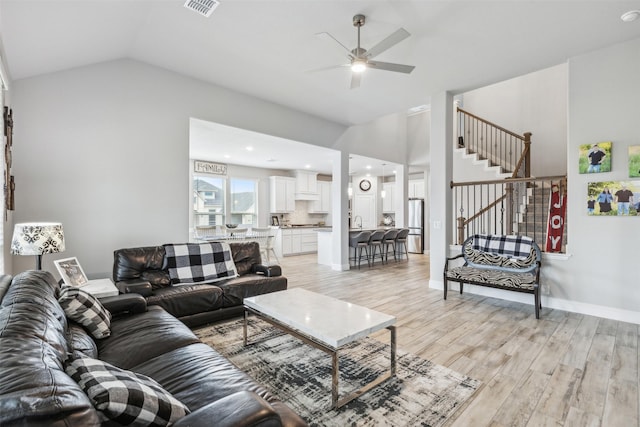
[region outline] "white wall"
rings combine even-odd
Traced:
[[[567,156],[564,149],[567,138],[567,64],[562,64],[550,68],[465,93],[462,97],[464,110],[521,135],[525,132],[532,132],[531,156],[532,176],[545,176],[562,175],[566,173]]]
[[[111,276],[114,249],[188,240],[189,206],[189,118],[193,117],[322,146],[332,146],[346,128],[341,125],[131,60],[119,60],[12,82],[12,97],[16,116],[14,158],[16,182],[16,222],[36,220],[60,221],[64,224],[67,250],[62,254],[43,257],[43,268],[53,272],[53,258],[77,256],[88,275]],[[33,260],[26,257],[13,257],[14,273],[33,267]]]
[[[403,113],[398,113],[385,116],[368,123],[349,127],[337,142],[334,148],[342,150],[346,152],[388,161],[404,165],[407,161],[407,116]]]
[[[628,180],[627,146],[640,144],[640,132],[638,126],[640,115],[640,54],[640,39],[631,41],[571,59],[569,63],[569,140],[567,151],[569,182],[567,211],[569,231],[568,251],[572,256],[566,263],[565,270],[569,272],[562,281],[554,282],[550,295],[569,300],[636,312],[636,321],[640,323],[640,286],[638,268],[640,233],[640,217],[591,217],[586,214],[587,183],[597,181]],[[612,158],[612,171],[608,173],[582,175],[578,173],[578,148],[580,144],[597,142],[603,140],[613,141]]]

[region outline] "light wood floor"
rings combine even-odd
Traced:
[[[329,295],[397,316],[397,347],[482,381],[483,385],[465,407],[460,410],[448,426],[639,426],[638,325],[543,308],[540,321],[535,319],[533,306],[451,291],[446,302],[441,291],[428,288],[429,272],[429,256],[410,254],[409,261],[394,262],[343,272],[332,271],[329,267],[317,265],[315,254],[283,258],[280,263],[291,288],[300,287]],[[377,338],[388,343],[388,333],[380,333]]]

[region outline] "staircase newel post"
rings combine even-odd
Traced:
[[[465,218],[463,217],[458,217],[457,220],[458,241],[457,244],[462,245],[465,239],[464,234],[464,230]]]
[[[506,183],[506,221],[505,219],[506,226],[506,235],[513,235],[513,226],[515,219],[513,213],[513,183]]]
[[[525,146],[524,148],[526,153],[525,162],[525,177],[529,178],[531,175],[531,151],[530,149],[532,132],[526,132],[522,135],[524,136],[524,142]]]

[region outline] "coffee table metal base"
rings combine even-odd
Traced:
[[[301,333],[262,313],[245,306],[243,330],[243,344],[247,346],[247,333],[248,317],[249,313],[253,313],[263,320],[310,345],[323,351],[331,355],[332,359],[332,408],[338,408],[343,406],[385,381],[395,376],[396,370],[396,331],[395,326],[390,326],[386,327],[390,332],[390,369],[386,372],[374,380],[364,385],[360,388],[340,398],[338,390],[339,376],[339,359],[338,354],[339,348],[335,348],[328,346]]]

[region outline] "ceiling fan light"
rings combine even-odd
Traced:
[[[625,22],[632,22],[636,20],[640,17],[640,10],[632,10],[625,13],[621,16],[621,20]]]
[[[352,71],[358,73],[364,72],[366,69],[366,62],[362,60],[355,60],[352,62],[351,69]]]

